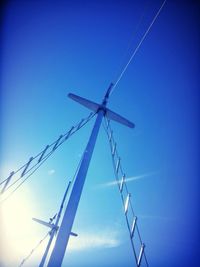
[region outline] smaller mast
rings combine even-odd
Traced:
[[[41,220],[33,218],[33,220],[39,223],[51,228],[51,231],[49,232],[50,236],[50,238],[44,253],[41,261],[39,265],[39,267],[43,267],[45,263],[50,247],[53,239],[55,235],[59,228],[58,225],[61,215],[64,204],[71,184],[71,181],[69,181],[68,185],[66,190],[62,201],[60,207],[58,214],[56,217],[56,221],[55,224],[51,223],[52,222],[48,223],[44,222]],[[76,236],[78,235],[72,232],[71,231],[71,235]]]

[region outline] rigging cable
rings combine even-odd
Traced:
[[[125,66],[122,70],[116,81],[113,86],[110,94],[112,94],[117,85],[121,79],[123,75],[139,49],[144,40],[155,22],[160,13],[164,6],[166,2],[166,0],[164,0],[161,6],[156,14],[153,19],[146,31],[142,37],[139,43],[133,52],[129,60]],[[18,172],[24,168],[26,168],[28,163],[26,163],[26,164],[22,166],[16,171],[11,173],[11,175],[0,183],[0,185],[1,185],[6,182],[8,182],[12,175],[16,174]],[[55,147],[55,149],[53,149],[53,151],[64,142],[67,139],[65,139],[57,145],[58,140],[57,140],[48,146],[47,145],[46,149],[54,145]],[[45,152],[45,148],[44,150],[34,157],[33,156],[30,160],[30,162],[39,156],[42,155],[43,152]],[[34,166],[27,171],[26,172],[26,173],[30,172],[33,168],[39,164],[41,162],[37,162]],[[21,177],[18,179],[11,185],[6,189],[8,189],[12,186],[19,180],[24,176],[22,174]],[[60,139],[64,137],[69,133],[67,133],[65,134],[60,136]],[[78,131],[82,126],[86,125],[84,124],[77,128]],[[50,152],[46,157],[48,158],[52,153]],[[29,178],[35,171],[34,171],[27,177]],[[84,119],[77,125],[79,126],[84,120]],[[73,127],[72,126],[71,130],[76,127],[77,126]],[[3,193],[4,192],[4,188],[1,192]],[[70,134],[72,134],[76,132],[75,130],[74,132]],[[94,113],[92,117],[95,115]],[[37,170],[38,168],[34,169]],[[26,178],[24,181],[27,180]],[[41,166],[41,165],[42,164],[38,165]],[[86,123],[88,122],[87,120]],[[21,185],[23,182],[20,184]]]
[[[22,181],[14,190],[9,193],[7,197],[0,201],[0,205],[1,204],[7,200],[21,187],[25,182],[29,178],[38,170],[41,165],[43,165],[44,162],[50,157],[53,152],[49,154],[36,168]],[[13,184],[11,184],[8,188],[8,189],[13,186],[16,182],[16,181],[20,181],[18,180],[22,178],[17,179]]]
[[[65,137],[63,141],[58,144],[57,144],[56,148],[51,150],[41,161],[39,161],[33,166],[28,170],[27,170],[26,174],[33,170],[16,188],[12,191],[10,193],[7,197],[2,200],[1,201],[0,203],[2,203],[8,199],[9,198],[22,186],[25,181],[29,178],[38,170],[40,166],[44,164],[44,163],[53,153],[60,145],[64,143],[67,139],[68,138],[76,132],[86,124],[95,116],[96,112],[94,113],[90,113],[89,116],[84,119],[80,120],[82,121],[77,124],[78,125],[71,127],[75,130],[69,134],[69,133],[71,130],[62,136]],[[7,187],[7,189],[2,192],[6,191],[15,185],[23,176],[21,176],[16,180],[11,184],[11,185]],[[26,164],[21,167],[15,172],[13,173],[15,174],[20,170],[25,167],[25,169],[27,164]],[[44,150],[35,156],[34,159],[41,155],[45,149]],[[0,185],[8,181],[9,177],[3,181]],[[51,146],[56,144],[57,140],[51,144],[48,148]],[[34,170],[32,169],[35,168]]]
[[[28,256],[23,259],[19,266],[19,267],[23,266],[26,261],[28,260],[35,251],[43,242],[48,236],[50,232],[48,232],[39,242],[31,251],[28,255]]]
[[[149,26],[146,31],[142,37],[140,41],[133,52],[130,58],[125,66],[122,70],[116,81],[113,86],[110,94],[112,94],[117,85],[121,79],[123,75],[127,69],[129,65],[135,56],[139,49],[145,39],[147,35],[151,29],[156,20],[164,6],[167,0],[164,0],[162,4],[157,12]]]
[[[89,120],[93,118],[96,113],[91,112],[88,117],[87,117],[83,119],[78,123],[74,126],[72,126],[70,130],[64,134],[62,135],[59,136],[65,139],[64,140],[58,144],[56,146],[53,150],[54,151],[72,135],[86,124]],[[53,142],[49,145],[47,145],[45,149],[44,149],[36,155],[37,156],[32,157],[32,161],[33,160],[40,156],[47,150],[46,148],[48,147],[48,150],[51,147],[57,143],[58,139],[55,139],[57,140]],[[26,163],[20,167],[15,171],[13,173],[15,174],[19,172],[21,170],[27,166],[27,163]],[[1,185],[6,182],[9,178],[7,178],[0,182],[0,186]],[[35,165],[27,171],[25,172],[27,173],[34,167],[37,165],[37,164]],[[39,160],[38,163],[40,162]],[[75,131],[72,131],[73,130]]]
[[[127,58],[129,58],[130,52],[131,50],[132,52],[132,47],[134,47],[134,42],[136,42],[137,44],[136,38],[137,34],[138,34],[141,27],[143,23],[145,16],[147,12],[147,8],[149,3],[148,4],[148,0],[146,0],[146,2],[142,11],[142,12],[139,17],[138,21],[132,31],[131,36],[128,41],[127,47],[122,57],[121,63],[119,68],[119,72],[117,73],[116,77],[118,77],[124,67],[125,63],[127,62]]]
[[[28,256],[23,259],[19,266],[20,267],[24,265],[25,261],[27,261],[31,256],[34,252],[42,243],[47,237],[49,234],[51,237],[48,244],[47,252],[47,254],[51,245],[51,243],[56,232],[56,227],[58,226],[59,220],[61,216],[61,214],[65,200],[69,193],[69,191],[71,187],[75,180],[76,175],[79,169],[82,160],[82,156],[81,158],[73,176],[72,180],[69,182],[68,187],[66,191],[62,202],[59,209],[58,215],[54,217],[51,223],[56,219],[56,221],[54,231],[52,231],[53,229],[46,234],[39,242],[31,251],[28,255]],[[46,260],[46,257],[45,258]]]
[[[122,202],[124,208],[124,212],[127,226],[130,236],[131,245],[132,247],[137,267],[141,267],[140,266],[142,260],[142,256],[144,256],[144,259],[147,267],[149,266],[146,255],[145,250],[145,245],[142,240],[137,222],[137,217],[133,209],[132,202],[130,199],[131,194],[129,192],[126,182],[126,177],[124,172],[122,168],[121,159],[117,150],[117,144],[115,140],[113,135],[113,131],[110,125],[110,120],[106,117],[105,116],[104,125],[104,129],[107,135],[110,147],[111,154],[112,158],[112,162],[115,175],[116,183],[118,186]],[[141,253],[137,257],[136,249],[136,245],[134,239],[135,235],[135,231],[137,233],[141,247],[140,249]],[[128,218],[128,215],[128,206],[130,206],[130,214]],[[120,182],[119,176],[119,172],[120,172],[122,177]],[[128,203],[127,201],[128,198]]]
[[[60,206],[58,214],[56,218],[56,221],[54,227],[51,232],[49,241],[48,243],[45,251],[41,261],[39,267],[43,267],[44,265],[49,252],[49,250],[51,246],[51,244],[59,226],[58,226],[60,218],[62,213],[63,207],[65,203],[66,197],[68,196],[69,192],[70,189],[75,180],[76,176],[81,164],[83,156],[82,156],[77,167],[73,177],[71,181],[70,181],[66,190],[62,201]]]

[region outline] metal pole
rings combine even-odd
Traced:
[[[64,195],[63,199],[61,203],[60,209],[57,216],[54,228],[50,231],[50,238],[45,251],[41,261],[39,267],[43,267],[47,256],[52,242],[54,236],[57,230],[58,225],[59,221],[62,211],[65,200],[69,189],[71,184],[71,180],[68,184],[67,188]]]
[[[100,109],[97,116],[92,132],[85,150],[83,156],[81,164],[78,172],[76,178],[71,194],[68,204],[66,208],[64,216],[59,230],[55,245],[48,263],[47,267],[61,267],[65,252],[69,239],[73,224],[78,206],[87,173],[90,162],[96,141],[104,113],[104,109]],[[105,108],[108,96],[104,98],[103,104]]]

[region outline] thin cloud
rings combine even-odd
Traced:
[[[48,175],[50,175],[50,176],[54,174],[56,172],[54,171],[56,170],[52,169],[48,171]]]
[[[150,173],[146,173],[141,175],[129,177],[125,179],[126,183],[142,179],[143,178],[157,174],[159,172],[148,172]],[[119,183],[115,180],[116,181],[113,181],[98,185],[101,187],[109,187],[114,186],[118,184]]]
[[[72,251],[81,251],[94,249],[107,248],[111,248],[116,247],[120,245],[120,242],[118,238],[118,234],[116,231],[112,231],[112,230],[108,232],[100,232],[93,234],[95,233],[86,233],[78,235],[78,237],[71,237],[70,239],[69,246],[69,250]]]
[[[157,215],[138,215],[137,217],[141,219],[148,219],[152,220],[150,219],[157,220],[161,220],[172,221],[176,219],[172,217],[161,216]]]

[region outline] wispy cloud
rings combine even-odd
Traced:
[[[156,215],[138,215],[137,217],[141,219],[160,220],[172,221],[176,219],[176,218],[164,216]]]
[[[104,248],[109,248],[116,247],[120,245],[120,241],[118,237],[118,233],[115,231],[109,230],[111,231],[104,231],[93,233],[86,233],[78,235],[78,237],[71,237],[70,240],[69,245],[69,249],[72,251],[79,251]]]
[[[159,172],[150,172],[148,173],[147,173],[139,175],[126,178],[125,180],[127,183],[130,182],[142,179],[143,178],[157,174]],[[119,183],[115,180],[116,181],[111,181],[106,183],[100,184],[99,187],[107,187],[114,186],[118,184]]]
[[[54,174],[56,172],[54,171],[56,170],[52,169],[48,171],[48,175],[50,175],[50,176]]]

